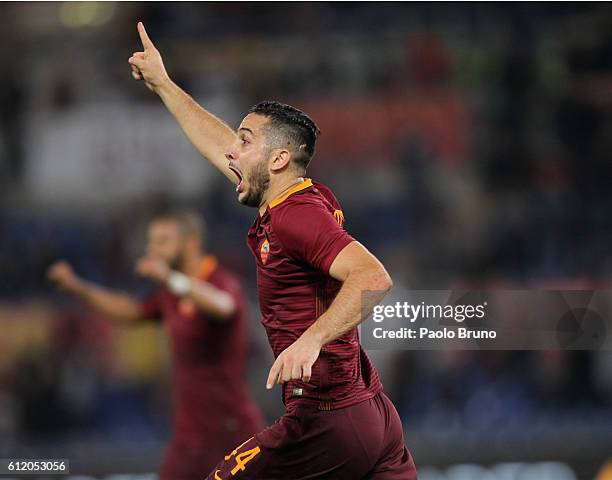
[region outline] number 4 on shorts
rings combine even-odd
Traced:
[[[232,476],[236,474],[239,470],[244,471],[247,463],[260,453],[260,446],[255,447],[255,448],[242,452],[236,456],[235,461],[236,459],[236,465],[231,471]]]
[[[238,450],[252,439],[252,437],[246,441],[235,449],[228,455],[224,457],[225,462],[229,460],[235,455],[236,466],[229,472],[233,476],[239,471],[245,471],[247,463],[260,453],[260,449],[259,445],[254,448],[245,451],[238,454]],[[219,469],[215,473],[215,480],[222,480],[218,475]]]

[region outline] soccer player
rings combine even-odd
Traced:
[[[234,276],[222,267],[214,257],[203,252],[204,227],[198,216],[188,211],[177,211],[158,216],[149,224],[146,256],[137,262],[136,273],[157,283],[160,287],[152,295],[142,301],[121,292],[107,289],[79,278],[68,263],[60,260],[48,269],[48,277],[60,287],[79,296],[99,311],[127,325],[142,319],[163,319],[170,342],[172,358],[175,408],[172,439],[161,466],[160,480],[201,480],[203,471],[208,472],[227,451],[262,428],[261,414],[250,398],[244,375],[246,357],[245,302],[240,284]]]
[[[265,101],[254,106],[235,131],[201,107],[169,78],[160,54],[148,36],[143,25],[139,22],[138,29],[144,50],[133,54],[129,61],[134,79],[139,80],[159,96],[198,151],[235,184],[239,203],[259,209],[248,235],[248,244],[256,259],[258,290],[263,323],[276,359],[267,377],[267,389],[281,383],[286,412],[277,422],[229,452],[209,475],[209,479],[281,479],[416,480],[415,464],[404,444],[402,426],[396,410],[384,393],[376,371],[359,342],[357,326],[391,287],[392,281],[381,263],[363,246],[352,238],[343,228],[343,213],[335,197],[326,186],[303,177],[314,152],[318,129],[312,120],[298,109],[273,101]],[[368,295],[362,306],[363,291],[378,292]]]

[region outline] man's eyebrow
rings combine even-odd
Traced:
[[[254,135],[254,132],[250,129],[246,127],[241,127],[237,130],[239,131],[243,130],[247,131],[252,134]]]

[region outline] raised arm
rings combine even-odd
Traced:
[[[212,284],[170,269],[167,263],[159,259],[148,257],[144,257],[137,262],[135,270],[137,274],[161,284],[165,284],[177,296],[188,298],[193,302],[198,310],[209,316],[211,320],[222,322],[231,320],[236,312],[237,306],[235,301],[231,294],[216,287]]]
[[[167,108],[174,117],[189,140],[199,152],[234,184],[238,184],[238,178],[229,168],[225,154],[229,146],[235,141],[236,133],[227,124],[200,106],[195,100],[172,81],[167,73],[160,54],[150,39],[143,24],[139,22],[137,27],[143,47],[143,52],[135,52],[129,60],[132,70],[132,75],[135,80],[143,81],[148,88],[159,96]]]
[[[142,318],[143,314],[139,302],[128,294],[108,289],[86,281],[77,276],[70,265],[64,261],[60,261],[53,264],[48,270],[47,275],[49,279],[63,289],[78,296],[84,300],[91,306],[107,316],[124,323],[130,323]]]

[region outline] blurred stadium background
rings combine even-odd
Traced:
[[[264,392],[264,382],[271,360],[256,306],[253,263],[243,238],[255,212],[239,206],[225,180],[196,155],[158,99],[130,77],[127,59],[139,47],[135,24],[143,19],[174,80],[208,108],[236,127],[248,106],[262,99],[273,98],[301,107],[316,120],[323,131],[310,175],[330,185],[345,207],[348,230],[380,256],[400,288],[449,288],[464,284],[490,288],[607,288],[612,271],[612,8],[609,4],[219,3],[0,3],[0,232],[0,457],[69,457],[75,478],[153,478],[169,431],[169,382],[165,340],[155,325],[121,330],[45,283],[44,270],[54,259],[67,258],[85,278],[141,293],[149,287],[132,276],[133,263],[144,247],[144,225],[159,208],[170,205],[194,206],[208,220],[210,249],[245,280],[252,303],[249,381],[270,422],[283,411],[278,392]],[[600,470],[612,453],[612,353],[595,351],[467,352],[372,352],[384,382],[403,419],[408,442],[424,480],[510,479],[533,480],[611,479],[612,472]]]

